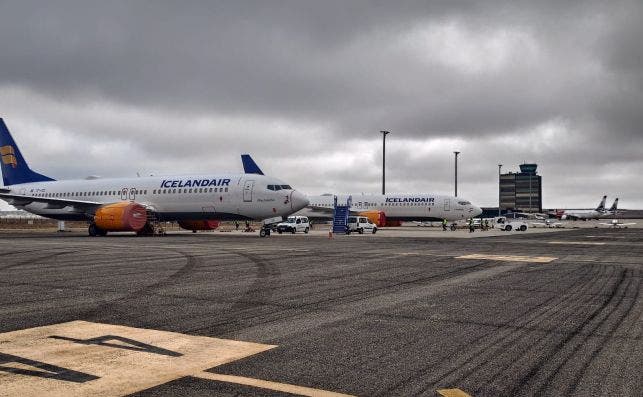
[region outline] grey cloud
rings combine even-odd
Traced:
[[[1,2],[0,7],[0,41],[3,63],[0,73],[0,91],[21,90],[20,101],[0,100],[6,121],[11,127],[12,119],[37,131],[57,131],[68,145],[49,150],[32,147],[43,167],[62,155],[71,160],[52,169],[63,177],[90,172],[115,175],[141,170],[160,172],[228,169],[240,152],[253,152],[273,170],[309,190],[379,190],[379,129],[391,129],[391,189],[451,191],[451,147],[442,147],[422,158],[409,155],[415,146],[427,145],[433,139],[459,139],[463,152],[462,189],[493,205],[496,164],[536,160],[549,175],[552,201],[586,188],[582,183],[604,165],[615,164],[640,170],[643,116],[642,3],[625,0],[612,2],[455,1],[193,2]],[[339,171],[335,164],[350,161],[350,150],[341,144],[346,137],[369,149],[363,167]],[[453,42],[445,42],[443,36],[408,38],[413,32],[440,28],[454,25]],[[556,120],[564,124],[561,134],[534,136],[533,129]],[[605,185],[634,197],[643,205],[639,184],[614,185],[606,179]],[[287,167],[303,163],[308,155],[316,154],[309,178]],[[125,150],[100,157],[100,146]],[[409,147],[395,149],[395,139]],[[451,52],[439,53],[449,46],[455,46]],[[79,146],[94,149],[79,153]],[[475,63],[471,72],[465,63]]]

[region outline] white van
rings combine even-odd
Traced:
[[[302,230],[304,233],[308,233],[310,229],[310,225],[308,217],[303,216],[289,216],[285,221],[278,224],[276,228],[277,231],[280,235],[284,232],[289,232],[293,234]]]
[[[373,234],[377,233],[377,226],[373,223],[367,217],[361,216],[349,216],[348,221],[348,229],[349,233],[357,231],[359,234],[363,234],[365,232],[369,232]]]

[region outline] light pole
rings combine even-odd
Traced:
[[[499,170],[498,174],[499,178],[499,202],[498,215],[500,218],[501,214],[501,176],[501,172],[502,164],[498,164],[498,168]]]
[[[385,158],[386,140],[386,136],[391,132],[387,131],[379,131],[382,133],[383,139],[383,147],[382,168],[382,195],[386,194],[385,193]]]
[[[455,197],[459,196],[458,195],[458,155],[461,153],[458,151],[454,151],[455,157]]]

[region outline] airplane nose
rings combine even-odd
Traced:
[[[293,191],[292,195],[291,196],[291,207],[293,211],[298,211],[304,208],[310,204],[309,199],[303,194],[297,191]]]

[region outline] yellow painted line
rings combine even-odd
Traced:
[[[551,262],[559,258],[554,257],[541,256],[537,257],[525,256],[503,255],[476,254],[475,254],[465,255],[456,257],[456,259],[465,259],[488,260],[504,261],[517,262],[526,262],[547,263]]]
[[[194,336],[171,332],[81,321],[74,321],[65,323],[10,332],[0,334],[0,395],[5,396],[118,396],[127,395],[197,373],[213,367],[235,361],[271,349],[277,346],[198,336]]]
[[[350,395],[311,388],[257,379],[231,375],[226,375],[206,372],[202,372],[191,376],[198,378],[243,385],[266,389],[288,393],[302,396],[319,397],[354,397]]]
[[[548,244],[570,245],[604,245],[607,243],[603,242],[592,242],[572,241],[549,241]]]
[[[438,389],[436,392],[445,397],[471,397],[469,394],[459,389]]]

